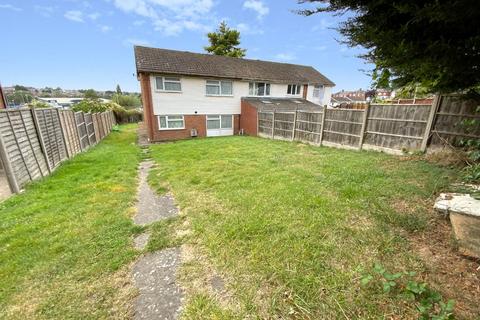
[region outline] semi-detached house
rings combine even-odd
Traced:
[[[247,127],[255,127],[256,117],[251,118],[248,109],[262,102],[271,106],[285,107],[303,105],[311,109],[329,104],[334,83],[312,67],[308,66],[229,57],[137,46],[134,48],[136,63],[137,75],[140,82],[144,109],[144,117],[150,141],[161,141],[188,138],[192,136],[218,136],[233,135],[242,130],[248,134]],[[256,101],[253,105],[248,101]]]

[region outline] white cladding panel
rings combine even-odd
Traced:
[[[323,106],[325,105],[329,105],[331,100],[332,88],[331,86],[323,86],[320,90],[320,96],[318,97],[313,97],[314,87],[314,85],[309,85],[308,87],[307,96],[307,100],[313,103],[318,104]]]
[[[164,92],[156,90],[155,85],[155,76],[150,77],[154,114],[158,115],[165,114],[173,115],[177,114],[181,115],[202,114],[241,114],[241,97],[245,97],[249,95],[249,81],[233,81],[233,96],[210,96],[206,95],[206,78],[180,76],[182,92]],[[295,96],[287,95],[287,84],[277,84],[271,83],[270,92],[270,97],[296,97],[301,98],[303,93],[303,84],[300,94]],[[313,86],[309,85],[307,95],[307,99],[314,103],[323,105],[330,102],[331,91],[331,87],[324,87],[323,102],[313,98]],[[218,79],[209,79],[212,80],[220,80]]]

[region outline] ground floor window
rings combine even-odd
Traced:
[[[183,115],[160,115],[162,116],[158,116],[159,126],[160,130],[179,129],[183,129],[185,128]]]
[[[232,115],[207,115],[207,130],[218,129],[232,129],[233,127]]]
[[[287,94],[290,95],[299,95],[300,93],[301,85],[298,85],[294,84],[292,85],[288,85],[287,88]]]

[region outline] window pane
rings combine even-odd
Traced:
[[[156,82],[156,89],[159,90],[163,90],[163,78],[161,77],[157,77],[155,78]]]
[[[165,77],[165,81],[167,81],[180,82],[180,78],[172,77]]]
[[[252,95],[250,96],[254,95],[254,89],[253,91],[254,85],[251,81],[249,84],[249,95]]]
[[[207,119],[210,120],[216,120],[220,119],[220,115],[207,115]]]
[[[288,85],[287,90],[287,94],[291,94],[292,90],[292,85]]]
[[[160,128],[167,128],[166,119],[166,117],[164,116],[160,116]]]
[[[268,82],[266,85],[266,91],[265,95],[269,96],[270,94],[270,85]]]
[[[258,88],[257,91],[257,95],[261,96],[265,95],[265,83],[257,83]]]
[[[219,119],[217,120],[207,120],[207,129],[220,129],[220,121]]]
[[[300,85],[297,85],[296,88],[296,93],[297,95],[300,94]]]
[[[165,81],[165,90],[170,91],[181,91],[181,84],[176,82],[169,82]]]
[[[206,88],[206,94],[211,95],[219,95],[220,93],[220,87],[218,85],[212,86],[214,85],[207,85]]]
[[[216,85],[219,85],[219,81],[215,80],[208,80],[206,81],[208,86],[208,84]]]
[[[224,129],[231,129],[232,127],[232,116],[230,115],[222,115],[221,118],[221,128]]]
[[[172,115],[168,116],[168,119],[171,120],[182,120],[183,118],[183,116],[179,115]]]
[[[231,95],[232,93],[232,82],[230,81],[222,81],[221,84],[221,90],[223,95]]]
[[[171,128],[182,128],[184,127],[184,123],[183,120],[176,120],[172,121],[168,121],[168,127]]]

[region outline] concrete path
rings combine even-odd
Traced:
[[[135,285],[139,290],[139,294],[135,302],[135,319],[158,319],[171,320],[178,319],[181,312],[184,297],[183,292],[176,280],[176,274],[181,262],[181,252],[180,248],[169,248],[159,251],[143,255],[135,264],[133,268],[133,278]],[[149,224],[178,214],[178,209],[175,205],[173,196],[170,194],[159,196],[149,186],[147,181],[148,173],[154,163],[150,161],[141,163],[139,170],[140,183],[138,193],[137,213],[133,219],[136,224],[145,226]],[[147,246],[150,235],[147,232],[138,236],[134,240],[135,249],[142,250]]]
[[[0,171],[0,201],[1,201],[9,197],[10,197],[11,193],[7,178],[5,173],[1,168]],[[1,167],[1,163],[0,165]]]
[[[154,163],[150,161],[141,163],[139,171],[140,183],[138,198],[137,213],[134,218],[134,222],[139,225],[146,225],[178,214],[178,209],[175,205],[173,196],[170,193],[159,197],[154,190],[152,190],[147,181],[148,174]]]

